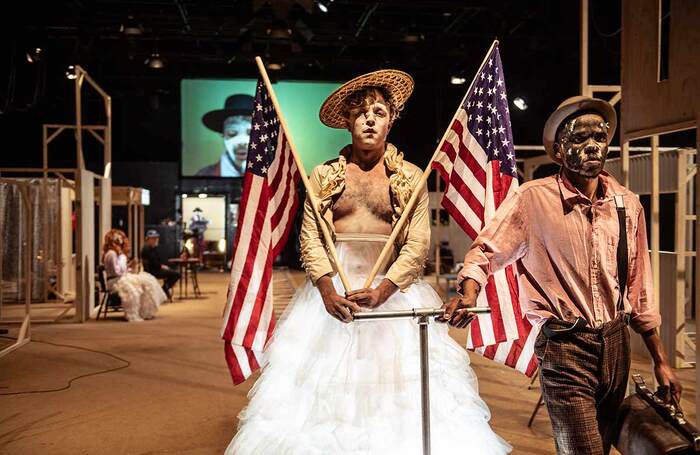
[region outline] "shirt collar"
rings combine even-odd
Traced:
[[[567,212],[572,209],[575,204],[580,203],[591,206],[593,204],[588,197],[584,195],[571,183],[562,170],[558,173],[557,180],[559,186],[561,198]],[[612,177],[606,172],[603,170],[599,176],[599,186],[598,191],[602,192],[603,196],[598,198],[598,202],[602,203],[612,199],[613,197],[611,181]]]

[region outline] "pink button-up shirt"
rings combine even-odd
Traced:
[[[562,174],[528,182],[520,187],[502,204],[493,220],[485,226],[466,255],[463,268],[459,274],[459,282],[470,277],[483,286],[489,275],[515,262],[519,275],[520,304],[523,312],[534,325],[540,324],[551,317],[567,320],[583,317],[594,327],[615,318],[619,295],[619,287],[617,279],[617,248],[620,231],[614,196],[623,195],[626,210],[628,255],[629,264],[627,290],[624,300],[625,310],[631,314],[631,327],[639,333],[659,326],[661,322],[657,305],[653,300],[651,266],[648,251],[644,210],[636,196],[604,172],[600,177],[599,196],[593,203],[575,188]]]

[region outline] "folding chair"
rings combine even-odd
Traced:
[[[103,265],[99,265],[96,278],[99,286],[100,296],[100,302],[96,319],[98,321],[104,309],[103,319],[105,319],[108,311],[123,311],[121,304],[121,300],[118,294],[109,292],[106,282],[106,272]]]

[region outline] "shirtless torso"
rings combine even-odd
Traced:
[[[345,188],[334,207],[333,214],[336,233],[369,233],[390,235],[392,228],[392,210],[390,198],[389,179],[382,158],[372,169],[364,170],[354,163],[348,163],[346,171]]]

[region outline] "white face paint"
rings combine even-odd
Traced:
[[[363,150],[370,150],[384,147],[392,122],[388,106],[382,95],[378,93],[372,103],[367,102],[364,106],[355,110],[350,113],[348,129],[352,134],[353,145]]]
[[[245,167],[245,162],[247,155],[248,144],[250,139],[251,121],[251,116],[235,115],[225,119],[223,126],[223,139],[225,150],[233,162],[238,166]]]

